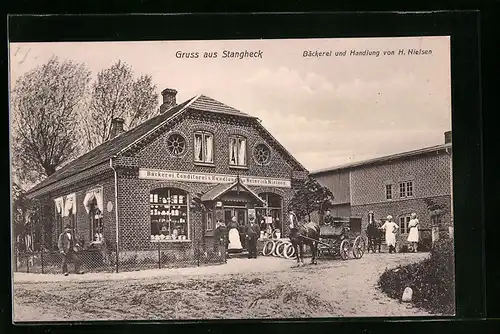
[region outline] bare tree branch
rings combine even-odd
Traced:
[[[90,71],[82,64],[75,63],[71,61],[61,61],[56,57],[52,57],[48,62],[28,72],[18,79],[12,93],[12,133],[13,166],[18,177],[22,180],[28,182],[34,182],[52,174],[60,167],[74,158],[78,147],[78,132],[77,111],[79,104],[83,101],[90,79]]]

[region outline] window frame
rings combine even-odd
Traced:
[[[208,211],[205,213],[206,219],[206,229],[205,227],[206,232],[212,232],[215,230],[214,217],[214,212],[212,211]],[[210,225],[209,223],[210,220]]]
[[[408,234],[409,232],[409,223],[411,219],[411,214],[405,214],[399,216],[399,229],[401,234]],[[403,223],[403,227],[402,225]]]
[[[270,146],[265,143],[258,143],[253,147],[252,152],[252,157],[257,165],[262,166],[266,166],[271,162],[272,158],[272,150]],[[269,155],[266,161],[263,162],[259,162],[256,156],[256,152],[259,147],[265,147],[268,151]]]
[[[195,164],[214,165],[215,157],[215,144],[214,135],[212,132],[204,130],[195,130],[193,133],[193,160]],[[206,140],[207,136],[212,138],[212,142],[211,161],[207,161],[206,150]],[[196,148],[196,136],[201,136],[201,147],[202,159],[197,161]]]
[[[406,197],[413,197],[413,180],[409,180],[405,182],[406,184]]]
[[[246,136],[237,134],[229,135],[228,152],[229,166],[233,168],[247,168],[248,166],[248,140]],[[236,156],[235,157],[236,163],[232,163],[231,161],[232,147],[232,141],[235,140],[242,140],[240,139],[244,140],[245,144],[245,163],[240,165],[239,160],[240,150],[240,146],[238,147]]]
[[[392,200],[393,198],[393,189],[392,184],[385,184],[385,199],[388,200]]]
[[[148,202],[150,211],[155,210],[154,206],[163,206],[163,210],[171,212],[172,210],[180,209],[185,210],[185,220],[182,224],[185,225],[184,235],[187,237],[183,240],[179,239],[161,239],[159,240],[151,238],[153,230],[153,224],[157,224],[158,228],[158,235],[161,235],[161,225],[166,224],[169,226],[168,231],[168,235],[171,235],[175,227],[176,222],[171,219],[172,214],[164,216],[169,218],[164,222],[159,220],[154,222],[154,217],[159,217],[163,215],[154,215],[150,212],[149,229],[150,242],[191,242],[190,202],[190,196],[189,192],[183,189],[174,187],[162,187],[160,188],[150,189],[149,193],[150,199]],[[167,200],[167,203],[157,202],[151,201],[152,195],[162,193],[163,193],[168,197],[164,197],[170,199],[175,195],[180,195],[184,196],[184,203],[173,203]],[[161,197],[158,194],[158,199]],[[171,193],[173,189],[174,194]],[[178,224],[181,225],[180,221]]]
[[[176,157],[178,158],[184,156],[188,150],[188,143],[185,135],[179,132],[170,132],[165,140],[165,144],[169,153],[172,157]],[[183,151],[179,153],[173,153],[170,149],[168,145],[170,140],[173,136],[179,136],[184,142],[184,144]],[[202,140],[203,142],[203,137]]]

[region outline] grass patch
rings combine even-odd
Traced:
[[[414,305],[435,314],[450,315],[455,314],[455,286],[454,263],[454,255],[453,240],[449,238],[445,237],[436,242],[430,253],[430,257],[420,262],[386,270],[379,279],[378,284],[380,289],[390,297],[396,299],[401,300],[403,292],[406,287],[412,288],[413,292],[413,296],[412,301]]]

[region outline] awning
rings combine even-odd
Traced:
[[[226,183],[222,184],[218,184],[201,196],[201,201],[212,201],[216,200],[226,193],[233,189],[234,187],[239,186],[240,190],[248,193],[258,201],[265,205],[266,205],[266,201],[261,198],[253,191],[245,185],[241,183],[239,179],[236,182],[228,184]]]

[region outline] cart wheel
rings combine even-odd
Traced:
[[[285,251],[287,244],[288,243],[283,242],[278,244],[275,251],[277,255],[277,256],[281,257],[285,257]]]
[[[272,253],[270,254],[277,257],[281,257],[280,256],[278,252],[279,246],[284,243],[283,241],[279,240],[277,241],[275,241],[275,246]]]
[[[342,259],[343,260],[348,260],[349,256],[349,244],[348,240],[345,239],[341,242],[340,247],[340,256]]]
[[[269,241],[265,243],[263,248],[262,253],[264,256],[268,256],[272,254],[274,250],[275,246],[275,242],[273,241]]]
[[[295,255],[295,249],[291,243],[286,243],[284,251],[284,256],[286,259],[290,259],[294,257]]]
[[[354,241],[353,246],[353,254],[354,258],[359,259],[364,255],[365,249],[365,240],[361,236],[357,236]]]

